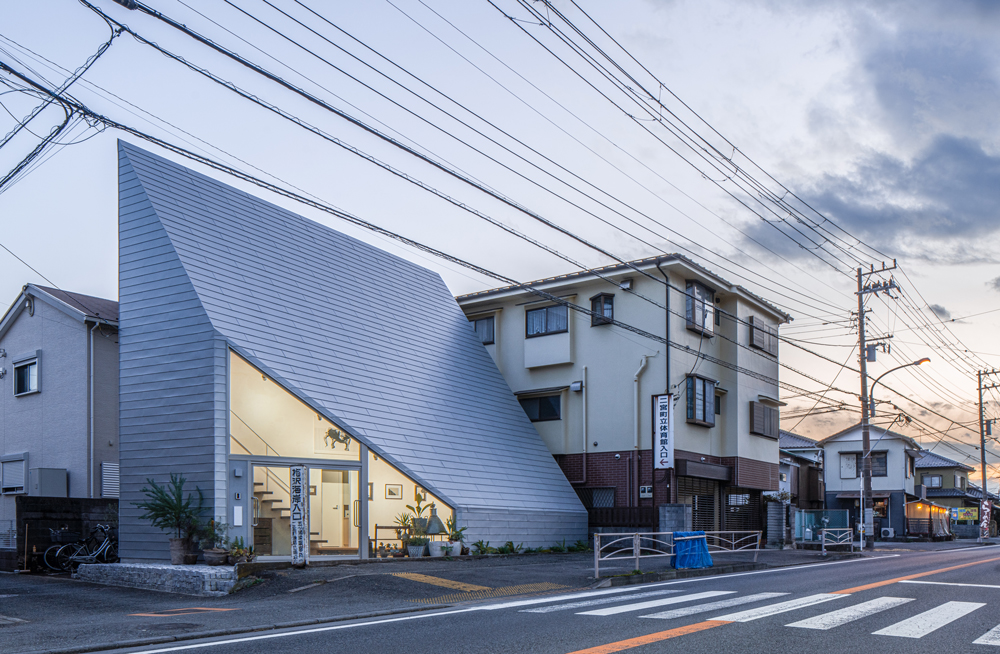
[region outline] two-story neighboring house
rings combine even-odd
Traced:
[[[730,283],[684,256],[673,254],[528,283],[561,300],[557,303],[517,287],[496,288],[456,298],[537,430],[590,512],[590,528],[621,526],[659,527],[657,507],[668,504],[690,505],[694,529],[760,529],[763,524],[762,492],[778,490],[778,326],[791,317],[742,287]],[[654,422],[661,423],[667,403],[673,405],[673,468],[654,468]],[[581,312],[560,302],[570,303],[593,313]],[[657,460],[663,462],[657,440]]]
[[[788,492],[790,506],[802,509],[823,509],[825,499],[823,448],[814,440],[787,431],[781,430],[779,438],[780,457],[779,468],[779,490]]]
[[[15,497],[22,494],[81,498],[118,496],[118,302],[36,285],[27,284],[0,320],[0,529],[15,518]]]
[[[915,463],[917,482],[923,486],[926,498],[952,511],[953,524],[952,528],[957,536],[965,538],[976,538],[979,534],[979,513],[982,496],[982,489],[971,481],[969,474],[975,476],[975,468],[925,450]],[[991,536],[997,533],[995,511],[992,514],[990,529]],[[991,493],[989,498],[996,502],[997,496]],[[957,511],[953,509],[968,509],[968,511]]]
[[[922,449],[918,443],[907,436],[871,425],[870,429],[874,536],[878,538],[910,535],[943,536],[948,532],[946,511],[942,507],[921,498],[916,491],[915,464],[922,454]],[[817,442],[823,447],[826,464],[826,509],[848,509],[852,526],[861,523],[860,503],[863,465],[862,430],[860,423]]]

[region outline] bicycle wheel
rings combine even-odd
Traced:
[[[85,550],[87,546],[82,543],[70,543],[60,548],[55,555],[56,562],[59,570],[66,571],[72,571],[72,557]]]
[[[117,543],[109,543],[107,547],[102,551],[101,558],[102,562],[107,563],[115,563],[119,561]]]
[[[45,552],[43,556],[43,561],[46,567],[55,571],[62,571],[58,564],[56,555],[59,550],[64,545],[56,544],[49,547]]]

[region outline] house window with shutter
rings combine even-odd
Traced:
[[[601,293],[591,298],[592,322],[592,326],[611,324],[614,318],[613,306],[614,294]]]
[[[714,327],[714,292],[699,282],[687,281],[686,286],[686,314],[687,328],[708,337],[712,336]]]
[[[749,342],[750,346],[768,353],[774,356],[778,356],[778,336],[777,329],[766,324],[766,322],[758,317],[754,316],[749,316]]]
[[[715,390],[717,382],[703,377],[689,376],[686,380],[686,390],[687,422],[713,428],[715,424],[715,417],[716,397]]]
[[[777,408],[768,406],[760,402],[750,401],[750,433],[756,435],[774,439],[777,440],[779,435],[779,412]]]
[[[27,471],[26,470],[26,454],[8,455],[0,458],[0,493],[5,494],[25,493],[25,488]]]

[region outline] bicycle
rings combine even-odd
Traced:
[[[87,538],[59,546],[55,545],[46,550],[42,560],[49,567],[58,571],[73,571],[79,564],[90,563],[113,563],[118,561],[118,551],[115,531],[110,526],[102,525],[97,525]],[[99,532],[103,535],[103,539],[98,538]]]

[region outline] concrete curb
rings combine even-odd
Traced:
[[[40,650],[25,650],[19,654],[72,654],[108,650],[116,650],[223,636],[267,631],[379,617],[428,611],[452,607],[448,604],[439,604],[385,611],[363,613],[347,616],[311,619],[266,625],[250,626],[182,634],[173,636],[164,636],[115,642],[94,644],[67,648]]]

